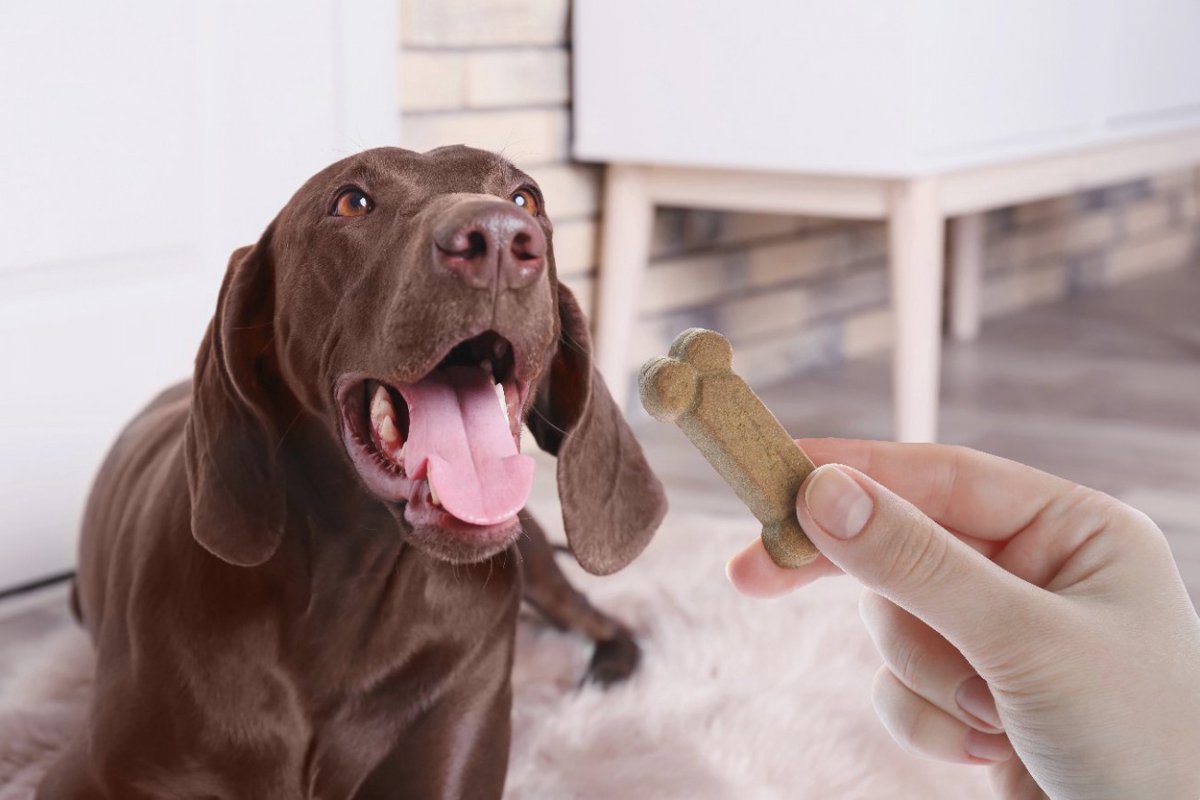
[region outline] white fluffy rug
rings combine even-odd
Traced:
[[[724,560],[758,533],[752,519],[673,514],[644,556],[615,577],[595,578],[571,568],[570,576],[596,604],[629,622],[639,635],[645,658],[632,681],[607,691],[593,687],[575,688],[590,654],[582,640],[552,631],[531,615],[522,618],[515,671],[514,739],[507,795],[512,798],[818,798],[960,800],[991,797],[983,769],[939,764],[909,757],[890,740],[870,708],[869,687],[879,660],[857,617],[857,587],[848,578],[826,579],[780,601],[751,601],[736,595],[724,579]],[[0,800],[26,800],[49,760],[79,720],[90,689],[88,645],[80,633],[69,630],[32,655],[0,699]]]

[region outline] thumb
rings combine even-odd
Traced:
[[[803,484],[797,499],[797,513],[802,526],[822,553],[843,571],[926,622],[970,658],[973,652],[982,655],[1002,642],[1006,648],[1016,644],[1009,641],[1022,626],[1013,624],[1013,619],[1028,619],[1029,606],[1036,588],[1003,569],[953,535],[908,502],[860,472],[842,465],[830,464],[816,469]]]

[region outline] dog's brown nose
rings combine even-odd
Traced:
[[[534,283],[545,268],[547,244],[541,228],[529,213],[517,206],[500,201],[482,200],[463,201],[451,209],[434,229],[435,260],[470,286],[477,288],[521,289]]]

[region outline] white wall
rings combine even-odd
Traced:
[[[0,4],[0,375],[0,589],[70,568],[86,489],[103,454],[124,422],[162,386],[187,376],[231,249],[252,241],[304,179],[325,164],[361,149],[399,140],[395,100],[395,4],[390,0],[205,0],[127,0],[98,4],[77,0]]]

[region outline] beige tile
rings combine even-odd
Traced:
[[[567,51],[562,49],[531,48],[470,53],[466,57],[466,105],[477,108],[530,106],[541,105],[565,105],[569,98],[569,68]]]
[[[1018,267],[1053,256],[1100,249],[1114,240],[1117,229],[1117,219],[1113,210],[1106,209],[1098,211],[1078,214],[1062,220],[1054,225],[1019,228],[990,242],[985,253],[985,260],[992,266]]]
[[[421,151],[452,144],[464,144],[501,153],[523,169],[532,169],[543,164],[561,162],[567,158],[569,113],[564,109],[528,109],[518,110],[408,114],[402,118],[401,136],[404,146]]]
[[[569,163],[542,165],[532,171],[532,177],[537,181],[545,196],[548,212],[556,224],[579,217],[591,217],[597,214],[600,207],[601,169],[594,166]]]
[[[724,253],[712,253],[670,259],[650,266],[646,273],[640,296],[636,299],[643,314],[694,306],[718,299],[737,286],[732,272],[736,261]]]
[[[694,209],[662,209],[657,216],[651,251],[655,256],[691,253],[708,249],[742,247],[752,248],[768,245],[782,239],[795,238],[803,232],[800,218],[783,215],[731,212]]]
[[[1074,195],[1067,195],[1018,205],[1013,212],[1018,225],[1026,225],[1032,223],[1040,223],[1062,218],[1071,214],[1075,207],[1076,199]]]
[[[869,222],[846,223],[844,230],[847,235],[845,243],[845,258],[849,263],[885,259],[887,255],[887,227],[881,223]]]
[[[721,304],[716,312],[717,326],[727,337],[741,339],[761,336],[769,333],[794,329],[812,314],[812,294],[801,287],[793,287],[743,297]]]
[[[1200,217],[1200,185],[1184,189],[1180,193],[1178,199],[1178,210],[1180,220],[1194,225],[1198,217]]]
[[[986,283],[982,300],[982,311],[985,318],[1007,313],[1033,305],[1046,302],[1064,295],[1067,282],[1065,265],[1052,268],[1005,273],[992,278]]]
[[[780,337],[765,338],[756,342],[739,344],[735,351],[735,368],[742,377],[753,386],[778,382],[794,376],[796,368],[792,353],[799,342],[796,333],[786,338]]]
[[[835,326],[823,325],[812,328],[800,328],[785,336],[762,337],[749,341],[735,341],[735,370],[752,386],[766,385],[793,377],[799,372],[808,371],[835,363],[840,355],[838,344],[841,335]]]
[[[589,319],[594,315],[594,274],[584,274],[562,278],[562,283],[568,287],[575,296],[580,306]]]
[[[1122,233],[1126,239],[1137,239],[1161,233],[1172,221],[1172,205],[1170,197],[1162,193],[1131,204],[1121,208]]]
[[[1195,188],[1197,183],[1196,171],[1189,169],[1182,170],[1176,170],[1156,175],[1152,178],[1152,185],[1156,191]]]
[[[747,254],[746,272],[749,284],[755,287],[767,287],[803,278],[807,279],[832,270],[842,262],[846,249],[844,233],[836,231],[828,233],[815,233],[798,239],[752,248]]]
[[[405,45],[434,46],[561,45],[568,39],[569,0],[473,0],[469,2],[454,0],[400,0],[400,40]]]
[[[597,241],[598,225],[593,219],[580,219],[555,224],[553,237],[556,266],[560,275],[569,276],[588,273],[594,269],[597,261]]]
[[[727,243],[732,242],[741,242],[786,236],[799,232],[801,220],[793,216],[774,214],[750,213],[735,213],[726,214],[722,230],[722,241]]]
[[[466,96],[465,57],[457,52],[403,51],[398,59],[398,106],[404,112],[459,109],[464,105]]]
[[[886,350],[894,346],[895,320],[893,311],[887,306],[867,310],[851,315],[846,319],[843,330],[844,340],[843,346],[845,357],[856,358]]]
[[[1182,266],[1194,260],[1197,236],[1193,229],[1185,227],[1154,238],[1123,244],[1112,251],[1108,258],[1107,275],[1111,281],[1120,281]]]
[[[688,326],[680,325],[668,318],[659,317],[639,320],[634,325],[629,351],[626,355],[626,363],[628,372],[636,372],[640,365],[650,358],[666,354],[675,336]]]

